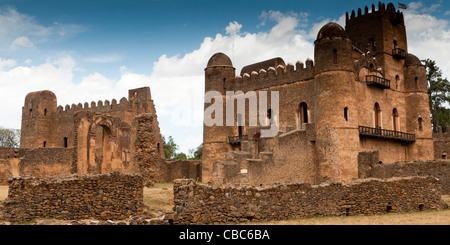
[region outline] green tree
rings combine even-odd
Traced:
[[[167,140],[167,142],[164,136],[162,136],[163,145],[164,149],[165,157],[167,159],[173,159],[174,155],[175,157],[175,153],[178,149],[178,146],[174,141],[172,136],[169,136]]]
[[[436,131],[439,125],[443,128],[450,126],[450,108],[448,108],[450,101],[450,84],[447,78],[442,78],[442,72],[438,66],[437,66],[435,61],[428,59],[422,61],[426,68],[427,74],[427,78],[429,99],[429,103],[431,115],[431,120],[433,131]]]
[[[192,160],[197,160],[202,159],[202,144],[201,144],[196,148],[190,149],[189,152],[190,157],[187,159]]]
[[[19,147],[20,143],[20,130],[16,129],[11,129],[0,127],[0,146],[7,147],[12,147],[16,148]]]

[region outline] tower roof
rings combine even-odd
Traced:
[[[422,63],[415,55],[408,53],[405,60],[405,66],[420,65],[418,66],[423,65]]]
[[[228,56],[224,54],[219,52],[219,53],[214,54],[209,60],[207,64],[207,67],[224,66],[233,67],[231,60]]]
[[[317,36],[317,40],[324,38],[333,37],[347,37],[347,35],[343,27],[336,23],[332,22],[328,23],[321,28]]]

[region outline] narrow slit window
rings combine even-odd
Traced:
[[[423,131],[423,120],[420,116],[418,119],[418,127],[419,131]]]
[[[337,49],[334,49],[333,52],[333,64],[337,64]]]
[[[346,106],[344,109],[344,117],[345,121],[348,121],[348,109]]]

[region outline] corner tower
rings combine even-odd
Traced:
[[[235,77],[235,69],[232,64],[231,59],[226,55],[222,53],[215,53],[209,60],[205,69],[205,94],[211,91],[219,92],[222,96],[215,97],[211,101],[211,103],[204,103],[205,110],[215,102],[215,100],[222,100],[223,104],[222,125],[203,125],[203,153],[204,159],[202,163],[202,178],[205,183],[213,178],[212,170],[214,162],[222,160],[225,160],[226,153],[231,150],[227,143],[229,135],[233,135],[233,130],[234,126],[226,126],[226,107],[225,98],[226,92],[231,86]],[[214,114],[215,119],[219,116],[217,110]]]
[[[53,117],[57,107],[57,99],[55,94],[48,90],[29,93],[26,97],[24,105],[22,109],[21,141],[19,146],[22,148],[28,148],[51,147],[55,146],[51,140],[52,138],[52,129]]]
[[[314,119],[316,134],[316,183],[326,182],[332,180],[347,181],[357,177],[357,154],[359,143],[358,124],[355,91],[354,66],[352,56],[352,43],[344,29],[339,24],[333,23],[328,23],[319,31],[315,44],[314,56],[315,58],[315,90]]]

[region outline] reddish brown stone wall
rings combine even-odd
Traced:
[[[117,172],[113,172],[108,174],[91,176],[77,175],[70,176],[63,178],[57,178],[43,179],[31,177],[26,177],[14,178],[9,181],[9,191],[7,199],[2,203],[4,208],[3,213],[3,218],[10,221],[17,222],[22,222],[38,218],[73,219],[82,219],[93,218],[105,220],[110,219],[124,219],[141,212],[143,207],[143,179],[141,176],[132,174],[122,174]]]
[[[202,181],[202,160],[174,160],[160,159],[157,164],[157,170],[155,174],[155,182],[171,182],[177,179],[193,179],[197,181]]]
[[[364,215],[381,214],[389,212],[409,212],[425,210],[436,210],[445,208],[445,204],[441,200],[440,184],[438,179],[431,177],[409,177],[384,180],[376,179],[365,179],[346,185],[339,183],[325,184],[313,186],[303,183],[275,185],[269,188],[241,187],[212,187],[197,184],[194,180],[175,180],[174,185],[174,213],[166,218],[174,224],[199,224],[232,223],[267,220],[279,220],[326,216]]]

